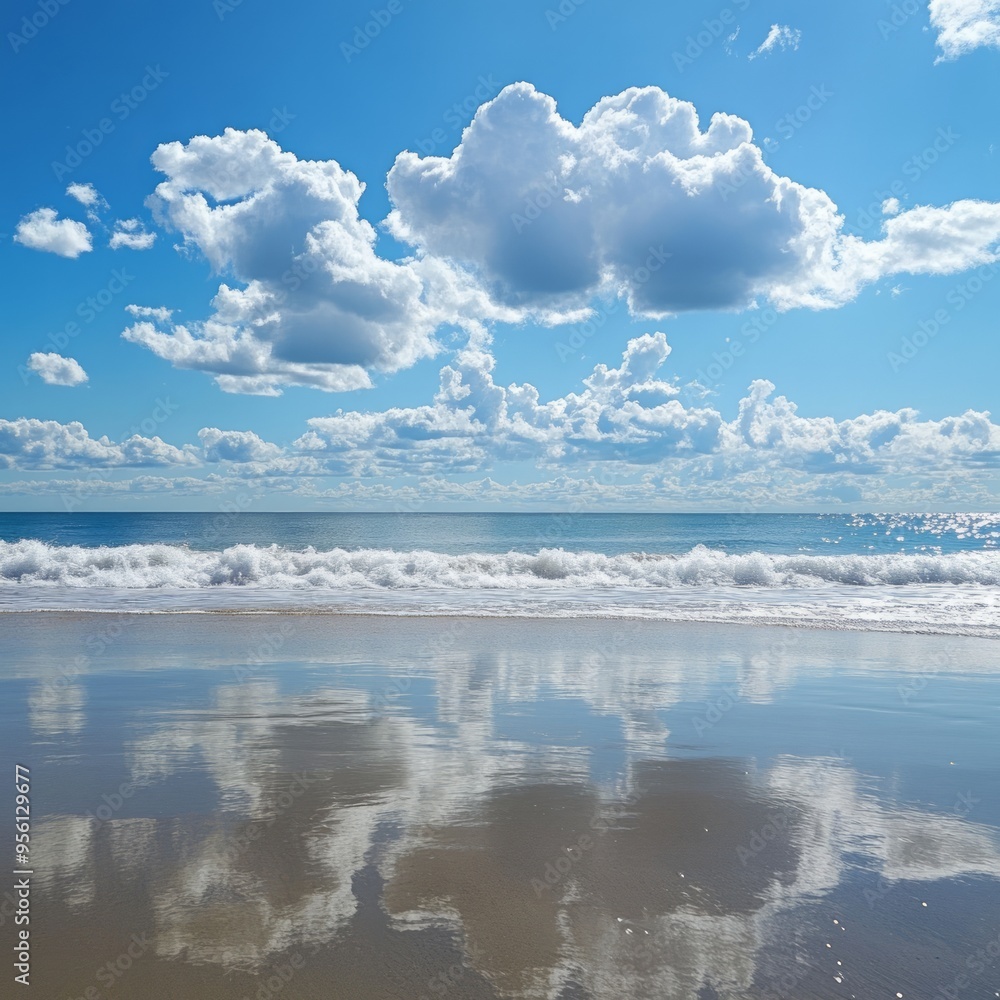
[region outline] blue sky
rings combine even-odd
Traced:
[[[7,9],[4,72],[12,100],[7,205],[0,243],[7,289],[0,371],[0,504],[9,509],[212,509],[235,498],[262,509],[565,506],[646,509],[997,507],[1000,437],[996,409],[1000,130],[990,97],[1000,66],[1000,11],[968,1],[812,4],[736,0],[682,5],[582,2],[301,4],[282,12],[254,0],[102,5],[100,17],[77,1],[44,0]]]

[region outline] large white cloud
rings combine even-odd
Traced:
[[[214,315],[206,322],[160,328],[149,321],[135,324],[123,334],[179,366],[212,372],[226,391],[276,394],[283,385],[297,384],[338,391],[370,386],[370,370],[392,373],[438,351],[433,332],[456,313],[446,299],[461,300],[462,293],[440,263],[392,262],[375,254],[376,231],[356,210],[365,185],[334,161],[304,161],[283,150],[262,132],[227,129],[223,135],[161,145],[152,156],[153,165],[166,176],[149,202],[160,222],[182,234],[185,246],[200,251],[216,271],[233,277],[244,286],[221,285],[213,303]],[[436,303],[428,292],[430,276],[441,289]],[[488,302],[480,296],[483,319],[489,316]]]
[[[30,355],[28,361],[28,368],[39,375],[46,384],[65,386],[76,386],[86,382],[89,378],[81,365],[74,358],[67,358],[55,353],[45,353],[37,352]]]
[[[92,249],[92,238],[87,226],[79,221],[67,219],[59,219],[55,209],[43,207],[25,216],[18,222],[14,237],[15,241],[30,248],[53,253],[68,258],[75,258]]]
[[[117,444],[105,436],[92,438],[85,427],[77,421],[64,424],[53,420],[20,418],[16,420],[0,419],[0,469],[56,469],[196,465],[198,461],[195,450],[189,446],[181,448],[168,444],[157,436],[149,437],[134,434]]]
[[[599,298],[624,297],[635,316],[660,317],[686,310],[743,308],[767,298],[779,309],[836,307],[856,297],[865,285],[898,273],[949,273],[998,259],[1000,205],[969,200],[887,214],[880,238],[868,242],[843,231],[844,218],[825,192],[777,175],[769,168],[746,120],[717,112],[703,132],[694,106],[649,86],[602,99],[577,126],[560,117],[553,99],[522,82],[508,87],[479,110],[449,158],[400,153],[386,180],[393,207],[385,223],[394,236],[415,248],[415,257],[393,262],[376,253],[376,229],[357,213],[364,184],[333,160],[304,162],[260,132],[229,129],[222,135],[160,145],[151,160],[166,177],[149,201],[157,220],[182,235],[182,248],[199,252],[227,280],[220,284],[209,319],[181,324],[148,313],[122,334],[181,368],[208,371],[225,391],[276,395],[289,384],[342,392],[372,385],[371,372],[396,372],[441,350],[441,329],[457,325],[476,347],[486,343],[487,325],[493,321],[558,323],[583,318]],[[136,244],[126,232],[118,242]]]
[[[979,47],[1000,47],[1000,0],[929,0],[930,23],[937,31],[937,46],[943,50],[937,61],[951,60],[968,53]]]
[[[869,243],[843,233],[843,217],[826,193],[775,174],[765,162],[746,120],[717,112],[703,132],[694,106],[649,86],[602,99],[576,127],[559,115],[554,100],[523,82],[506,88],[495,100],[481,107],[450,158],[400,153],[387,182],[395,207],[388,220],[394,234],[428,253],[454,258],[474,270],[499,300],[516,305],[580,306],[597,294],[626,293],[634,313],[652,317],[685,310],[741,308],[764,296],[780,308],[837,306],[854,298],[865,284],[894,273],[947,273],[995,258],[1000,232],[1000,205],[965,200],[944,208],[915,208],[886,221],[883,238]]]

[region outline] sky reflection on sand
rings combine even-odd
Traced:
[[[897,673],[917,640],[787,632],[632,627],[603,650],[589,625],[471,623],[443,643],[441,623],[362,624],[331,641],[328,626],[302,621],[273,663],[259,662],[249,677],[235,670],[260,623],[241,623],[235,655],[199,620],[160,655],[170,623],[139,620],[100,664],[72,683],[87,694],[46,698],[44,680],[27,687],[41,810],[32,841],[37,887],[47,915],[38,935],[63,931],[59,962],[38,960],[39,974],[75,997],[93,980],[94,957],[115,955],[124,930],[150,932],[152,951],[115,986],[115,996],[158,995],[168,984],[191,995],[246,996],[294,954],[304,956],[293,995],[309,996],[332,976],[358,997],[389,996],[398,982],[418,997],[432,979],[461,996],[697,997],[708,986],[722,996],[794,995],[793,982],[817,997],[899,983],[903,993],[933,986],[913,955],[935,952],[934,974],[946,984],[995,919],[1000,860],[995,797],[987,795],[991,709],[962,685],[986,685],[993,643],[950,639],[919,646],[936,671]],[[785,708],[805,721],[775,742],[768,713]],[[213,638],[216,662],[179,666],[178,654]],[[362,972],[361,953],[381,955],[379,970]],[[937,760],[943,735],[960,761]],[[849,749],[817,753],[819,737]],[[928,736],[914,741],[914,719]]]

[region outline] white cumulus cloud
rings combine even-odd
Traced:
[[[908,504],[995,505],[1000,478],[1000,427],[988,412],[970,410],[937,420],[922,419],[915,409],[880,410],[842,419],[805,415],[766,378],[753,381],[733,412],[725,413],[664,372],[671,352],[665,336],[658,332],[630,339],[617,365],[597,364],[576,391],[545,400],[533,384],[496,384],[493,358],[483,347],[465,347],[441,370],[439,388],[430,404],[375,411],[342,411],[308,420],[306,432],[285,448],[250,431],[204,427],[199,432],[200,445],[173,446],[156,437],[133,436],[119,443],[91,437],[81,424],[34,420],[0,421],[0,468],[42,469],[201,466],[202,480],[185,480],[187,492],[243,488],[357,504],[484,502],[510,506],[580,501],[607,507],[634,505],[646,509],[695,502],[719,509],[740,501],[761,508],[865,501],[905,509]],[[7,492],[39,493],[57,489],[51,484],[24,482]],[[533,466],[545,482],[518,482],[513,475]]]
[[[494,360],[490,354],[474,347],[463,351],[441,372],[440,387],[432,405],[391,409],[378,413],[351,412],[308,420],[310,430],[295,443],[296,450],[323,459],[327,470],[341,474],[383,474],[387,472],[458,472],[485,469],[498,461],[530,459],[546,466],[569,466],[600,460],[620,460],[640,465],[672,457],[707,453],[717,447],[721,419],[715,411],[702,408],[686,409],[675,399],[676,387],[654,377],[670,350],[662,332],[631,339],[618,369],[598,365],[584,383],[583,391],[545,403],[531,384],[499,386],[492,379]]]
[[[67,358],[55,353],[45,353],[37,352],[30,355],[28,361],[28,368],[39,375],[46,384],[65,386],[77,386],[87,381],[88,377],[81,365],[74,358]]]
[[[930,22],[937,32],[937,45],[943,51],[936,61],[953,60],[980,47],[1000,47],[1000,0],[930,0],[929,6]]]
[[[205,371],[227,392],[277,395],[289,384],[340,392],[372,386],[372,374],[397,372],[441,351],[443,336],[457,326],[476,348],[488,343],[488,323],[531,319],[550,324],[583,319],[599,300],[626,299],[632,315],[656,319],[688,310],[744,309],[767,300],[778,309],[839,307],[855,298],[865,286],[896,274],[947,274],[999,259],[1000,204],[965,199],[946,206],[888,207],[878,238],[868,241],[844,232],[844,216],[826,193],[777,174],[768,166],[746,120],[717,112],[703,131],[695,107],[652,86],[601,99],[576,126],[559,115],[553,99],[520,82],[480,107],[457,148],[447,157],[400,153],[386,180],[393,208],[384,223],[395,237],[413,247],[413,256],[395,262],[377,254],[375,228],[357,213],[364,184],[333,160],[302,161],[259,131],[233,131],[158,146],[152,162],[166,177],[150,201],[158,221],[181,234],[184,248],[200,253],[225,280],[219,286],[208,319],[179,323],[147,312],[122,335],[181,368]],[[832,95],[817,86],[811,98],[823,102]]]
[[[111,249],[127,248],[137,250],[144,250],[152,248],[157,234],[147,231],[140,220],[135,218],[114,221],[114,228],[110,238],[109,245]]]
[[[776,50],[797,49],[801,40],[801,31],[786,25],[772,24],[768,34],[759,47],[749,54],[748,58],[752,60],[762,55],[766,55]]]
[[[655,318],[685,310],[742,308],[763,297],[781,309],[835,307],[855,298],[863,286],[895,272],[944,273],[995,259],[1000,227],[997,204],[965,200],[943,208],[917,207],[886,221],[882,239],[868,242],[843,233],[843,216],[826,193],[778,175],[765,162],[747,121],[717,112],[703,132],[694,107],[655,88],[634,89],[601,100],[576,127],[558,114],[554,100],[526,84],[515,84],[480,109],[450,158],[401,153],[389,174],[388,187],[395,206],[388,220],[394,234],[426,253],[459,261],[472,270],[499,301],[516,306],[580,307],[597,295],[624,294],[634,314]]]
[[[95,210],[109,207],[107,202],[91,183],[79,183],[75,182],[68,185],[65,193],[86,207]]]
[[[14,240],[29,248],[53,253],[68,258],[74,258],[92,250],[91,234],[84,223],[68,219],[59,219],[55,209],[43,207],[23,217],[17,224]]]
[[[185,245],[201,252],[216,271],[234,277],[243,287],[222,283],[213,303],[215,312],[207,321],[162,329],[150,322],[136,324],[123,334],[179,366],[212,372],[225,391],[276,394],[283,385],[300,384],[337,392],[371,385],[370,371],[394,372],[438,351],[434,332],[455,313],[447,298],[465,295],[440,262],[389,261],[375,254],[376,231],[356,210],[365,185],[334,161],[301,161],[260,132],[228,130],[222,135],[160,145],[151,160],[166,177],[150,200],[158,220],[182,234]],[[441,288],[433,297],[427,290],[432,277]]]
[[[223,431],[216,428],[202,428],[198,435],[202,442],[204,457],[207,462],[229,461],[239,463],[262,462],[277,458],[281,453],[280,447],[262,440],[256,433],[249,431]]]
[[[174,311],[165,307],[152,307],[142,306],[135,304],[128,304],[125,308],[130,314],[138,318],[149,318],[154,319],[161,323],[169,322]]]
[[[1000,468],[1000,429],[987,413],[973,411],[938,421],[920,421],[916,410],[878,411],[837,422],[831,417],[805,417],[765,379],[752,383],[733,420],[709,405],[683,405],[676,386],[659,373],[671,351],[662,332],[630,339],[618,368],[597,365],[579,392],[543,402],[532,384],[499,386],[492,380],[493,358],[483,350],[465,349],[441,373],[440,388],[431,405],[374,412],[347,412],[308,420],[310,430],[294,443],[295,452],[318,459],[327,473],[360,476],[395,474],[449,474],[484,471],[507,461],[531,461],[542,467],[570,472],[597,464],[682,470],[686,476],[711,480],[763,469],[866,476],[919,469]]]
[[[0,419],[0,469],[46,469],[169,466],[197,464],[196,450],[190,446],[178,448],[165,442],[157,436],[149,437],[134,434],[119,443],[112,442],[108,437],[92,438],[80,422],[61,423],[57,421],[20,418],[16,420]]]

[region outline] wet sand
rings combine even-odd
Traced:
[[[655,623],[318,616],[0,614],[0,716],[4,759],[31,769],[31,993],[46,1000],[77,998],[426,997],[680,998],[985,997],[1000,994],[1000,658],[993,640]],[[15,929],[7,915],[1,933],[9,955]]]

